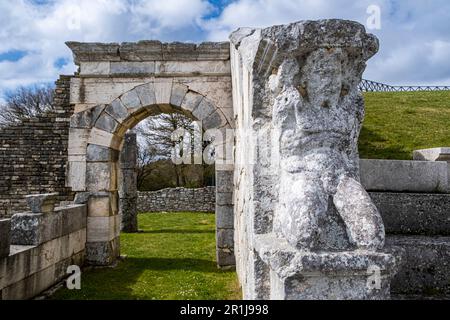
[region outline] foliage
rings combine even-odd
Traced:
[[[142,191],[158,190],[162,188],[173,187],[204,187],[211,183],[211,170],[214,167],[207,164],[202,161],[202,164],[194,164],[195,140],[196,135],[200,137],[200,128],[196,126],[192,119],[185,115],[180,113],[165,113],[160,115],[148,118],[136,128],[139,138],[138,189]],[[176,162],[180,159],[185,159],[193,164],[181,163]],[[180,128],[182,130],[181,135],[175,136]],[[201,145],[202,149],[201,154],[206,145]]]
[[[7,92],[5,98],[5,103],[0,108],[0,125],[3,126],[10,125],[21,121],[24,119],[37,116],[53,109],[53,101],[54,87],[51,85],[44,85],[46,86],[23,87],[19,87],[16,91]]]

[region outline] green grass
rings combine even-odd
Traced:
[[[54,295],[52,299],[108,299],[177,300],[181,299],[192,300],[208,299],[212,300],[241,298],[235,272],[218,270],[215,261],[215,216],[211,214],[189,213],[180,213],[160,214],[139,214],[139,228],[144,232],[136,234],[121,234],[121,252],[128,257],[114,268],[93,269],[82,273],[82,289],[78,291],[70,291],[65,288],[60,290]]]
[[[359,148],[361,158],[407,160],[412,159],[412,151],[427,148],[450,146],[450,91],[441,91],[437,92],[412,92],[390,93],[365,93],[366,107],[366,117],[361,135]]]

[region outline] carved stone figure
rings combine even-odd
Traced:
[[[321,250],[318,240],[322,231],[320,223],[329,213],[330,198],[346,227],[349,242],[356,248],[376,251],[384,246],[385,233],[382,219],[376,207],[359,181],[359,167],[358,140],[364,115],[364,101],[357,88],[364,70],[366,59],[375,53],[378,47],[375,37],[368,35],[363,38],[362,48],[333,46],[317,43],[313,47],[307,42],[303,51],[297,50],[285,56],[276,73],[269,77],[269,88],[274,98],[273,113],[273,123],[279,157],[280,175],[279,203],[274,218],[274,232],[285,239],[297,249]],[[371,48],[370,54],[363,55],[363,47]]]

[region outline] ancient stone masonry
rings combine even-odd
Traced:
[[[216,187],[206,187],[204,188],[195,189],[179,188],[171,188],[150,192],[138,192],[138,212],[159,212],[163,211],[172,212],[215,212],[216,196]]]
[[[136,43],[108,44],[68,42],[74,54],[75,63],[79,65],[79,73],[72,79],[70,100],[75,112],[71,118],[68,150],[69,160],[66,183],[80,198],[88,198],[88,220],[87,261],[92,264],[109,265],[119,256],[119,241],[118,188],[119,154],[123,147],[125,133],[149,116],[165,113],[177,112],[185,114],[194,120],[201,122],[203,130],[216,129],[214,144],[216,152],[216,181],[221,181],[222,187],[217,193],[216,213],[217,217],[217,232],[233,234],[233,207],[231,195],[233,191],[233,163],[226,161],[228,157],[224,147],[228,138],[224,133],[234,127],[232,101],[229,43],[204,43],[199,45],[176,43],[167,44],[156,41],[144,41]],[[234,253],[230,241],[226,247],[217,247],[218,266],[230,266],[234,264]]]
[[[0,300],[30,299],[49,288],[68,276],[67,271],[69,266],[83,266],[85,257],[85,249],[87,232],[86,227],[86,220],[87,210],[86,205],[70,205],[62,207],[56,207],[57,199],[56,194],[44,194],[42,195],[34,195],[28,198],[28,202],[32,211],[15,214],[11,220],[0,220]],[[5,253],[4,243],[9,243]]]
[[[252,299],[379,299],[388,298],[390,278],[395,272],[396,262],[394,256],[378,251],[384,248],[385,233],[382,219],[376,207],[359,181],[359,163],[357,143],[364,114],[364,102],[357,88],[367,60],[378,51],[378,40],[373,36],[366,33],[362,25],[350,21],[326,20],[302,22],[263,29],[240,29],[231,35],[235,110],[237,117],[237,151],[243,158],[235,164],[238,176],[236,199],[238,270],[244,286],[244,297]],[[367,285],[369,270],[374,266],[382,271],[379,289],[373,290]],[[255,147],[246,159],[244,155],[249,145]]]
[[[34,118],[26,119],[21,123],[0,129],[0,216],[10,216],[14,213],[26,209],[27,205],[24,197],[29,194],[37,193],[58,192],[58,200],[63,201],[72,200],[71,190],[65,187],[66,166],[68,157],[67,152],[69,129],[69,119],[73,112],[69,102],[70,83],[71,77],[62,75],[56,83],[54,106],[55,110]]]
[[[121,217],[121,229],[123,232],[132,233],[138,231],[137,208],[137,196],[138,198],[137,189],[137,155],[138,151],[137,146],[137,136],[135,132],[130,132],[125,135],[124,142],[124,146],[120,155],[119,164],[120,168],[119,173],[119,214]]]

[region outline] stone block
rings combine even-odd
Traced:
[[[120,230],[120,224],[119,215],[113,216],[101,217],[95,217],[89,216],[87,219],[87,242],[91,243],[94,242],[106,242],[112,240],[118,236],[118,230]]]
[[[172,80],[168,81],[154,82],[154,87],[156,102],[159,105],[170,105],[171,94],[172,90]]]
[[[136,133],[133,132],[129,132],[125,135],[124,140],[124,146],[121,153],[120,154],[120,167],[123,169],[135,169],[137,165],[137,156],[138,152],[137,149],[137,137]]]
[[[36,246],[61,236],[62,234],[62,216],[59,214],[47,214],[39,213],[41,214],[29,213],[21,213],[13,215],[11,219],[11,244],[16,245],[31,245]]]
[[[233,209],[235,208],[231,205],[224,206],[218,205],[216,205],[216,227],[220,229],[233,229],[234,227],[234,214]]]
[[[91,162],[114,162],[118,161],[119,157],[119,152],[116,150],[107,147],[91,144],[89,144],[87,148],[86,157],[86,161]]]
[[[117,191],[117,171],[116,164],[111,162],[87,162],[86,179],[86,184],[87,190],[91,192],[106,191]]]
[[[217,239],[217,246],[218,248],[227,249],[233,249],[234,247],[234,229],[216,229],[217,235],[216,234]]]
[[[377,160],[360,160],[361,182],[367,191],[377,191],[433,193],[450,193],[449,178],[449,172],[447,163],[439,162],[409,161]]]
[[[73,205],[57,208],[55,214],[61,215],[62,223],[62,230],[61,234],[64,236],[69,234],[75,232],[79,231],[81,229],[86,228],[87,222],[87,206],[84,204],[80,205]]]
[[[418,235],[446,235],[450,236],[450,195],[446,194],[420,194],[398,193],[377,193],[371,192],[370,195],[381,214],[385,225],[386,232],[393,234]]]
[[[128,112],[132,113],[136,111],[140,108],[142,107],[142,105],[138,95],[136,91],[135,90],[131,90],[120,97],[120,99],[125,106],[128,110]]]
[[[137,207],[137,197],[132,198],[128,197],[129,198],[122,198],[119,200],[119,204],[121,220],[121,231],[128,233],[133,233],[138,232],[138,223],[137,214],[138,216]]]
[[[86,151],[87,142],[89,138],[90,131],[87,129],[70,128],[69,131],[68,154],[71,155],[85,155]]]
[[[107,106],[105,110],[110,115],[120,123],[122,123],[129,115],[127,107],[124,105],[120,99],[115,99],[112,103]]]
[[[119,123],[111,116],[107,113],[106,112],[102,113],[98,119],[95,124],[95,127],[101,130],[103,130],[107,132],[114,133],[117,129],[119,127]]]
[[[233,203],[233,193],[231,192],[224,193],[222,192],[218,192],[216,195],[216,203],[219,205],[232,205]]]
[[[102,266],[107,266],[112,264],[120,255],[120,240],[121,239],[117,238],[111,241],[101,242],[90,242],[86,243],[86,262],[91,265]]]
[[[67,171],[66,186],[71,188],[75,192],[82,191],[86,191],[86,161],[69,161],[68,164]]]
[[[170,105],[180,107],[188,91],[188,87],[185,85],[181,84],[177,84],[173,83],[170,101]]]
[[[41,194],[29,195],[25,196],[25,197],[27,204],[31,210],[32,213],[50,213],[54,212],[55,204],[57,200],[57,198],[59,194],[57,193],[50,193],[48,194]]]
[[[97,62],[91,61],[93,62],[81,62],[80,65],[80,75],[107,75],[111,73],[111,63],[109,62]]]
[[[87,204],[90,196],[91,194],[91,192],[79,192],[75,195],[73,203],[76,204]]]
[[[154,106],[156,103],[155,91],[153,83],[147,83],[147,84],[136,87],[135,90],[139,97],[141,102],[144,107]]]
[[[140,62],[132,61],[122,61],[120,62],[111,62],[111,74],[119,75],[122,74],[122,75],[127,74],[127,75],[132,74],[155,74],[155,61],[138,61]]]
[[[75,128],[90,129],[94,124],[97,120],[99,116],[103,111],[106,107],[103,105],[99,105],[80,112],[77,112],[72,115],[70,119],[70,126],[71,128]]]
[[[220,111],[216,110],[216,111],[212,113],[212,114],[202,121],[203,129],[206,130],[212,129],[214,128],[218,128],[226,124],[226,120],[224,116]]]
[[[201,102],[204,98],[205,97],[201,95],[192,91],[188,91],[184,98],[182,103],[181,106],[182,109],[191,112],[198,107]]]
[[[444,237],[408,236],[388,236],[386,240],[386,247],[402,247],[406,252],[403,263],[400,266],[399,271],[392,281],[391,285],[391,289],[393,293],[430,295],[437,294],[450,294],[450,237]]]
[[[284,240],[277,238],[274,234],[256,235],[255,244],[255,250],[261,259],[270,269],[270,299],[275,300],[388,300],[390,296],[390,289],[389,285],[391,277],[396,273],[401,260],[391,254],[378,252],[360,251],[336,252],[319,252],[301,251],[291,246]],[[372,283],[375,272],[379,273],[379,278]]]
[[[0,259],[9,256],[10,251],[11,239],[11,223],[10,219],[0,219]]]
[[[233,267],[236,265],[236,261],[234,251],[230,249],[218,249],[216,255],[217,260],[217,264],[219,268],[227,268]]]
[[[162,44],[160,41],[148,40],[140,41],[136,43],[122,43],[120,47],[120,56],[122,60],[129,61],[155,61],[162,60]]]
[[[116,150],[121,150],[121,147],[122,139],[118,136],[109,132],[99,129],[94,127],[91,131],[87,142],[90,144],[93,144],[101,146],[110,147]],[[84,152],[86,152],[86,147],[88,146],[85,146]]]
[[[449,162],[450,164],[450,147],[445,147],[443,148],[435,148],[429,149],[417,150],[413,152],[413,159],[417,161],[442,161]]]
[[[107,217],[112,216],[118,214],[117,201],[118,203],[118,196],[117,192],[95,192],[97,193],[92,193],[89,199],[88,204],[88,212],[90,217]]]
[[[40,271],[36,273],[31,275],[31,276],[11,285],[1,290],[2,295],[1,300],[26,300],[32,298],[41,292],[47,289],[54,284],[55,280],[54,276],[55,274],[55,264],[45,269]]]
[[[201,121],[205,120],[208,117],[215,111],[215,107],[213,103],[209,100],[205,98],[203,99],[202,99],[198,106],[192,111],[193,116],[198,120]]]
[[[216,171],[216,191],[219,193],[228,193],[233,192],[234,188],[234,172],[232,171]]]

